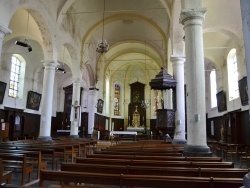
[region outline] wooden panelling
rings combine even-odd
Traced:
[[[35,138],[38,137],[40,126],[40,115],[38,114],[34,114],[23,112],[23,110],[11,108],[6,108],[8,109],[4,109],[0,110],[0,115],[2,120],[3,119],[5,123],[9,123],[9,137],[22,136],[34,136]],[[15,122],[14,118],[17,116],[21,117],[20,118],[20,128],[17,129],[15,126]]]
[[[112,118],[111,123],[112,121],[112,126],[114,123],[114,130],[112,131],[124,131],[124,119]]]
[[[216,139],[214,140],[220,141],[221,137],[221,125],[225,125],[225,138],[226,138],[225,142],[235,144],[250,144],[250,130],[249,115],[249,111],[242,111],[238,110],[236,111],[227,113],[222,116],[207,119],[207,135],[208,139],[211,138]],[[215,136],[211,135],[211,121],[215,122],[214,123],[214,135]]]
[[[101,131],[105,130],[105,127],[106,117],[99,114],[95,114],[95,118],[94,127],[95,130]]]

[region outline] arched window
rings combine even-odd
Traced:
[[[114,116],[120,116],[120,86],[119,84],[115,84],[114,93]]]
[[[210,74],[210,83],[211,99],[211,108],[217,107],[217,97],[216,99],[217,89],[216,74],[216,70],[214,69],[213,68]]]
[[[11,59],[11,67],[10,74],[9,91],[9,97],[18,98],[22,98],[23,92],[24,78],[25,66],[25,62],[23,57],[17,54],[14,54]]]
[[[227,63],[228,79],[228,83],[229,97],[229,101],[233,100],[239,97],[238,79],[238,70],[237,61],[236,50],[234,47],[229,53],[227,59]]]

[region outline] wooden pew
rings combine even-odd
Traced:
[[[5,183],[11,184],[12,182],[12,172],[10,171],[6,171],[4,170],[2,158],[0,158],[0,182],[1,184],[7,182]]]
[[[70,145],[74,147],[74,154],[76,154],[76,156],[80,156],[82,154],[86,155],[87,151],[88,150],[92,149],[93,150],[96,146],[97,142],[96,140],[75,138],[74,139],[70,138],[65,139],[51,140],[46,141],[34,140],[23,140],[19,141],[3,142],[0,146],[0,148],[5,147],[15,146],[20,147],[30,147],[30,146],[34,147],[48,145],[59,145],[63,146]]]
[[[63,160],[61,161],[65,162],[69,160],[73,162],[76,156],[85,156],[86,154],[87,149],[87,145],[90,145],[90,143],[85,141],[77,141],[77,143],[74,143],[74,139],[69,141],[54,142],[28,141],[26,142],[22,141],[18,141],[7,143],[2,144],[4,145],[0,145],[0,148],[8,150],[37,150],[41,150],[43,159],[45,159],[45,154],[47,159],[50,158],[50,161],[52,161],[52,169],[57,169],[58,164],[58,160]],[[48,149],[53,150],[51,154],[50,155]],[[44,152],[42,151],[47,150]]]
[[[30,175],[29,176],[29,182],[31,182],[32,178],[33,164],[28,163],[27,161],[26,154],[10,154],[5,153],[7,154],[0,154],[0,158],[2,158],[3,164],[4,169],[9,168],[16,169],[20,169],[22,173],[22,175],[21,184],[24,185],[26,180],[26,174]]]
[[[212,177],[233,178],[243,178],[245,174],[249,173],[249,169],[231,168],[207,168],[173,167],[162,167],[140,166],[119,165],[91,164],[68,163],[67,163],[62,163],[61,167],[61,171],[65,171],[86,172],[97,173],[118,174],[149,175],[153,175],[176,176],[199,177]]]
[[[10,153],[17,154],[26,154],[27,159],[27,163],[29,163],[37,166],[37,177],[39,180],[40,174],[40,170],[42,169],[46,169],[47,163],[46,161],[42,161],[42,158],[41,151],[35,151],[19,150],[6,150],[0,149],[0,156],[3,153],[8,153],[12,154]]]
[[[74,183],[82,183],[104,185],[114,185],[122,187],[132,187],[136,186],[141,187],[153,187],[166,188],[166,184],[169,187],[175,187],[182,188],[180,187],[191,188],[220,188],[224,187],[231,188],[239,187],[243,185],[243,178],[216,178],[192,177],[170,176],[141,175],[108,174],[98,173],[87,173],[81,172],[63,171],[41,170],[41,177],[39,185],[40,187],[44,187],[45,181],[55,181],[67,183],[73,182]]]
[[[160,152],[156,153],[152,152],[140,152],[130,151],[132,152],[124,151],[123,152],[117,151],[94,151],[94,154],[105,154],[120,155],[140,155],[155,156],[183,156],[183,154],[182,153],[178,153],[178,151],[166,152]]]
[[[51,148],[52,149],[49,149],[45,147],[39,147],[23,146],[12,146],[6,147],[6,146],[0,149],[1,150],[3,150],[11,152],[15,152],[16,150],[25,151],[40,151],[42,156],[42,161],[50,162],[52,163],[52,169],[57,169],[58,163],[58,158],[56,157],[55,150]],[[44,166],[43,164],[42,166]]]
[[[144,166],[149,166],[168,167],[192,167],[211,168],[232,168],[234,167],[234,163],[232,162],[218,162],[190,161],[158,161],[146,160],[120,159],[92,158],[76,158],[76,163],[95,164],[117,165],[125,165]]]
[[[147,160],[158,160],[175,161],[197,161],[218,162],[222,162],[222,158],[220,157],[193,157],[175,156],[154,156],[130,155],[121,155],[103,154],[87,154],[86,158],[102,158],[119,159],[130,159]]]

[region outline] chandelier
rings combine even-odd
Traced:
[[[105,39],[104,41],[104,24],[105,8],[105,0],[104,0],[103,11],[103,26],[102,35],[102,39],[98,41],[96,50],[97,52],[102,54],[107,52],[109,50],[109,46],[107,40]]]

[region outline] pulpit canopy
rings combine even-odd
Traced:
[[[173,79],[171,75],[167,73],[164,67],[162,67],[160,72],[157,74],[155,78],[150,81],[152,82],[149,82],[149,84],[151,87],[151,89],[158,90],[162,90],[171,89],[176,87],[177,81],[174,79]]]

